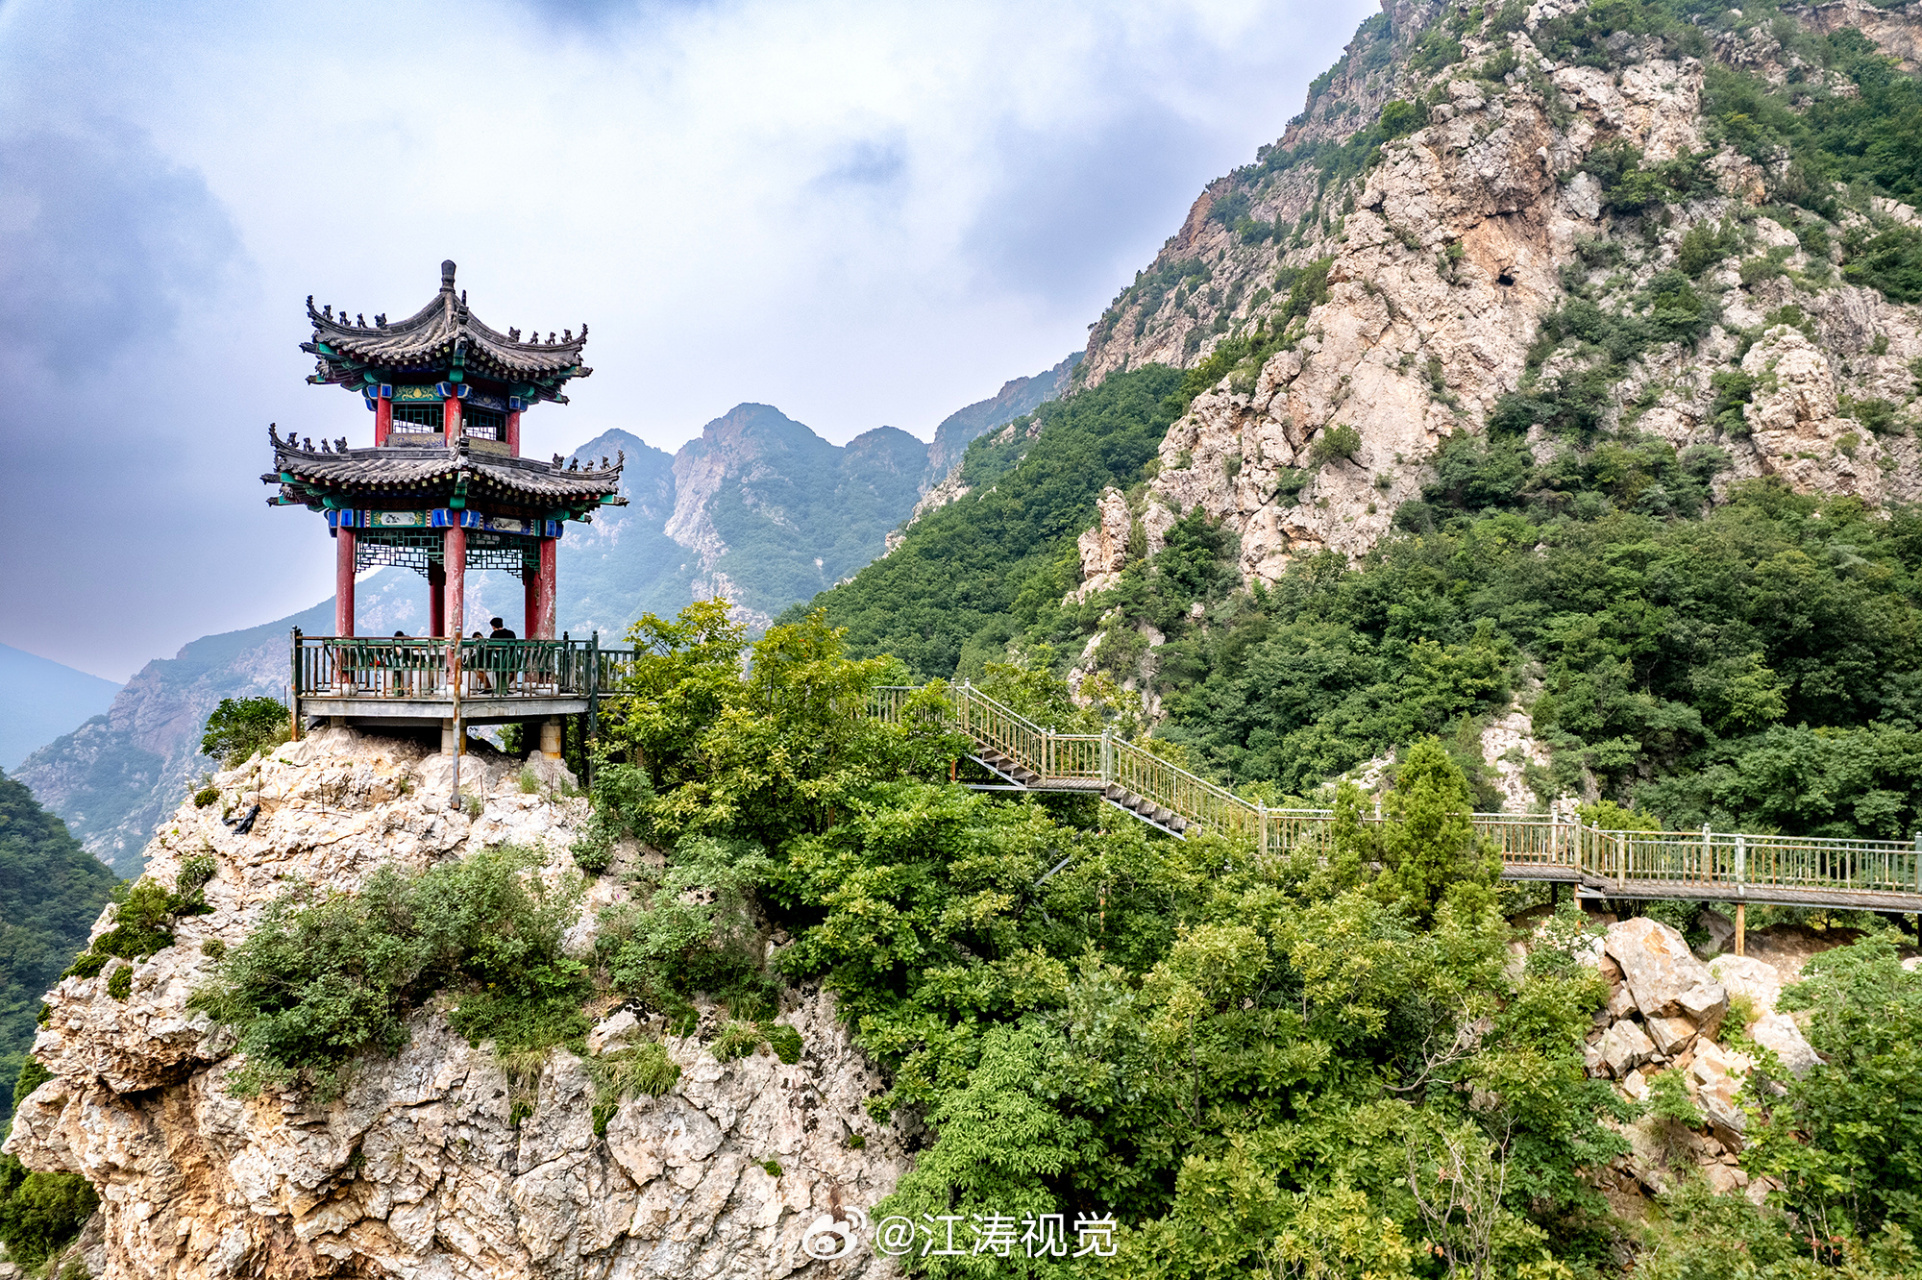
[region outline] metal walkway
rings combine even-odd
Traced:
[[[1543,814],[1474,813],[1474,829],[1501,853],[1504,878],[1573,884],[1584,895],[1623,899],[1692,899],[1744,903],[1855,908],[1894,913],[1922,913],[1922,832],[1912,842],[1830,839],[1742,833],[1609,831]],[[970,784],[986,790],[1089,793],[1180,839],[1192,831],[1213,831],[1246,839],[1268,854],[1329,852],[1332,840],[1333,810],[1272,809],[1252,803],[1113,734],[1061,734],[1042,728],[964,682],[942,689],[941,720],[974,742],[973,759],[997,778],[995,782]],[[908,704],[920,687],[885,686],[875,689],[874,713],[883,720],[900,724],[911,713]]]

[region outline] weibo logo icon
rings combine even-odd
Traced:
[[[802,1239],[802,1247],[807,1256],[815,1260],[830,1261],[848,1256],[854,1250],[856,1233],[866,1229],[868,1222],[866,1214],[862,1210],[853,1208],[842,1211],[847,1215],[843,1220],[824,1213],[809,1226]]]

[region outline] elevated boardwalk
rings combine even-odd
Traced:
[[[1610,831],[1544,814],[1474,813],[1474,829],[1500,851],[1504,878],[1572,884],[1584,895],[1620,899],[1689,899],[1762,904],[1845,907],[1895,913],[1922,913],[1922,832],[1912,842],[1827,839],[1740,833]],[[1273,809],[1256,804],[1113,735],[1060,734],[1042,728],[964,682],[946,689],[947,724],[974,742],[973,758],[997,780],[973,785],[979,789],[1090,794],[1180,839],[1192,831],[1213,831],[1246,838],[1266,854],[1327,853],[1332,845],[1333,810]],[[915,686],[888,686],[875,689],[875,715],[898,724]]]

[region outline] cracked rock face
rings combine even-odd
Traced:
[[[205,889],[210,912],[181,921],[174,945],[137,964],[125,1003],[106,992],[107,977],[63,980],[47,999],[53,1013],[34,1050],[55,1075],[21,1104],[7,1148],[32,1169],[80,1172],[100,1191],[99,1252],[108,1278],[229,1276],[560,1277],[882,1275],[893,1267],[860,1248],[841,1261],[814,1262],[801,1245],[818,1220],[876,1204],[910,1166],[908,1130],[874,1123],[862,1105],[883,1086],[820,992],[794,993],[777,1019],[800,1032],[803,1055],[790,1066],[764,1051],[722,1064],[694,1039],[664,1041],[683,1075],[665,1096],[622,1099],[596,1135],[596,1094],[583,1060],[556,1048],[530,1077],[511,1077],[487,1046],[469,1046],[433,1004],[411,1017],[409,1043],[395,1058],[364,1060],[341,1099],[319,1106],[293,1093],[240,1100],[226,1090],[237,1064],[224,1035],[185,1008],[189,993],[207,977],[206,940],[236,945],[290,876],[349,891],[381,864],[417,869],[501,842],[548,850],[545,879],[572,873],[568,850],[588,812],[562,769],[539,765],[529,793],[520,764],[484,753],[462,759],[462,793],[483,798],[479,813],[448,809],[450,761],[406,742],[329,729],[216,779],[218,805],[181,808],[148,851],[150,874],[170,884],[184,857],[211,853],[217,870]],[[598,1029],[597,1045],[632,1041],[638,1026],[619,1013]],[[261,813],[245,836],[222,823],[258,801]],[[603,880],[586,898],[588,912],[621,895]],[[584,945],[592,930],[585,921],[569,936]]]
[[[1733,482],[1773,475],[1799,493],[1858,496],[1872,503],[1922,499],[1922,455],[1913,364],[1922,354],[1922,305],[1898,304],[1838,276],[1839,248],[1825,261],[1757,209],[1769,203],[1768,174],[1728,146],[1704,160],[1716,191],[1673,206],[1646,243],[1607,207],[1601,182],[1584,168],[1601,148],[1631,147],[1650,165],[1706,151],[1702,60],[1649,58],[1609,69],[1553,62],[1532,39],[1542,22],[1583,5],[1537,0],[1521,32],[1465,34],[1463,61],[1433,74],[1411,68],[1408,46],[1440,10],[1420,0],[1385,0],[1394,33],[1389,58],[1344,58],[1265,161],[1314,143],[1346,144],[1393,98],[1431,102],[1423,126],[1382,144],[1373,167],[1323,187],[1313,162],[1250,166],[1208,186],[1154,263],[1096,324],[1079,377],[1087,384],[1155,361],[1191,369],[1259,325],[1287,340],[1258,367],[1236,367],[1196,398],[1162,441],[1158,472],[1134,507],[1152,555],[1175,516],[1198,507],[1237,536],[1243,583],[1275,582],[1297,558],[1331,550],[1355,559],[1390,534],[1395,512],[1435,478],[1434,456],[1451,435],[1484,433],[1490,409],[1526,381],[1542,318],[1584,288],[1614,315],[1639,305],[1631,294],[1677,263],[1689,228],[1742,224],[1754,242],[1700,274],[1696,288],[1721,311],[1701,341],[1648,348],[1610,389],[1609,424],[1723,452],[1729,468],[1713,482],[1719,498]],[[1819,30],[1855,25],[1894,57],[1912,60],[1922,41],[1922,13],[1840,0],[1807,15]],[[1796,58],[1764,31],[1712,56],[1781,81]],[[1106,506],[1083,551],[1084,595],[1115,576]],[[1737,367],[1756,381],[1745,419],[1730,415],[1712,376]],[[1325,299],[1285,313],[1292,279],[1325,268]],[[1504,84],[1471,78],[1472,68],[1494,55],[1515,57]],[[1909,204],[1877,198],[1877,216],[1914,225],[1922,218]],[[1554,353],[1539,373],[1579,372],[1583,358]],[[1622,255],[1619,280],[1589,263],[1596,250]],[[1849,414],[1880,403],[1879,436]],[[1564,446],[1531,431],[1538,464]],[[1756,276],[1748,259],[1773,252],[1781,270]],[[1216,215],[1223,201],[1246,212],[1239,220]]]

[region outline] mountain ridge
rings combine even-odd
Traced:
[[[0,643],[0,769],[13,769],[33,750],[66,729],[106,710],[120,686],[116,683]]]

